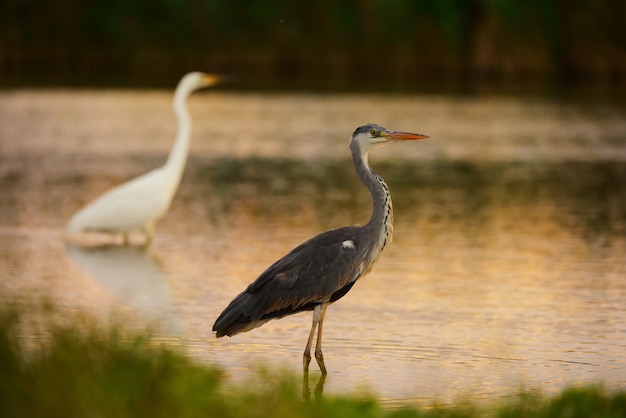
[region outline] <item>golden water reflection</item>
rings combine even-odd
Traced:
[[[305,314],[271,322],[252,332],[217,340],[210,330],[214,320],[229,301],[271,263],[308,237],[328,228],[367,221],[371,204],[348,159],[347,139],[354,126],[369,120],[400,129],[424,131],[434,139],[424,146],[396,146],[371,155],[371,164],[389,183],[396,213],[394,241],[370,275],[356,285],[346,297],[329,308],[325,325],[325,359],[329,374],[323,389],[332,393],[367,386],[387,401],[452,399],[467,392],[486,399],[508,394],[521,382],[552,391],[566,384],[603,381],[616,386],[626,385],[626,173],[624,112],[612,107],[590,114],[570,105],[489,99],[480,104],[442,98],[389,98],[379,115],[376,97],[256,96],[203,95],[191,104],[194,116],[204,115],[204,100],[212,104],[209,123],[199,117],[187,171],[170,212],[159,228],[151,252],[124,248],[79,249],[63,243],[63,229],[72,212],[106,189],[161,163],[173,136],[167,94],[157,92],[47,93],[0,94],[0,118],[11,118],[11,125],[0,119],[0,263],[3,273],[0,295],[34,300],[46,295],[70,311],[85,310],[106,319],[112,310],[124,313],[134,324],[163,322],[157,337],[200,361],[219,364],[237,381],[261,364],[299,371],[311,317]],[[291,119],[280,130],[276,119],[291,108]],[[486,136],[466,137],[466,132],[476,132],[479,116]],[[136,129],[137,142],[117,138]],[[566,131],[576,131],[579,138],[568,143]],[[257,115],[260,103],[266,103],[265,118]],[[452,115],[459,115],[453,127],[444,122]],[[94,109],[84,105],[89,97],[97,100]],[[7,140],[11,135],[24,136],[24,142]],[[91,121],[76,126],[77,117]]]

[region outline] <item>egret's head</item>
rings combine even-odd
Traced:
[[[361,150],[366,151],[383,145],[389,142],[396,142],[410,140],[426,139],[430,137],[426,135],[405,132],[401,132],[390,130],[375,124],[367,124],[357,128],[352,135],[352,141],[358,143]]]
[[[183,77],[182,82],[188,83],[191,85],[196,86],[196,88],[208,87],[217,84],[221,81],[221,77],[219,75],[199,72],[190,72]]]
[[[180,81],[177,90],[185,96],[191,92],[198,89],[212,86],[219,83],[223,81],[223,77],[215,74],[211,74],[199,72],[190,72],[185,75]]]

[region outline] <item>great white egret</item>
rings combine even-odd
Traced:
[[[301,244],[268,268],[227,306],[215,322],[213,328],[218,338],[225,335],[232,336],[258,327],[270,320],[305,311],[313,310],[313,320],[303,358],[304,372],[308,372],[312,342],[317,328],[317,338],[315,357],[323,375],[327,373],[321,348],[323,319],[328,305],[338,300],[348,292],[358,279],[369,272],[385,247],[391,241],[393,229],[393,216],[392,203],[388,187],[382,178],[373,171],[368,164],[368,152],[389,142],[425,139],[427,135],[393,131],[374,124],[366,124],[356,129],[351,138],[350,147],[356,172],[369,190],[373,203],[373,209],[369,221],[364,226],[348,226],[324,232]]]
[[[129,243],[129,234],[135,231],[139,231],[145,234],[147,245],[151,242],[156,224],[167,212],[179,185],[187,159],[191,130],[191,118],[186,106],[186,100],[190,93],[200,88],[215,85],[222,79],[217,75],[198,72],[191,72],[182,77],[174,93],[173,107],[178,124],[177,136],[165,164],[106,192],[85,206],[72,217],[67,226],[66,234],[70,237],[83,232],[101,232],[113,234],[122,234],[125,244]]]

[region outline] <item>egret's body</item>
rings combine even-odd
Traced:
[[[180,81],[175,91],[173,105],[178,124],[177,136],[166,163],[162,166],[148,172],[108,191],[84,207],[71,218],[66,230],[69,236],[83,232],[95,231],[123,235],[125,244],[128,241],[128,234],[135,231],[144,232],[148,243],[151,241],[156,224],[167,212],[181,180],[188,153],[191,130],[191,118],[186,107],[186,100],[190,93],[198,89],[216,84],[219,80],[218,76],[197,72],[192,72],[185,75]]]
[[[369,272],[385,247],[391,241],[393,229],[393,214],[391,198],[386,183],[368,165],[368,151],[391,141],[425,139],[425,135],[390,131],[373,123],[357,128],[352,137],[350,147],[356,171],[369,190],[373,203],[372,215],[364,226],[348,226],[324,232],[301,244],[272,265],[231,302],[218,318],[213,327],[218,338],[225,335],[232,336],[258,327],[272,319],[276,319],[299,312],[313,310],[313,321],[303,359],[304,371],[308,371],[312,343],[317,327],[317,340],[315,356],[322,372],[326,373],[321,347],[323,321],[327,306],[344,296],[358,280]]]

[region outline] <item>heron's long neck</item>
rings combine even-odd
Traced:
[[[358,144],[352,143],[351,148],[353,161],[358,175],[367,187],[370,193],[373,204],[372,214],[368,222],[362,228],[366,232],[365,236],[374,237],[369,246],[373,256],[372,263],[376,259],[387,243],[391,242],[393,231],[393,211],[391,198],[388,187],[382,178],[372,170],[368,164],[367,152],[362,152]]]
[[[175,93],[173,105],[174,110],[178,125],[178,129],[176,139],[170,153],[164,168],[173,173],[172,177],[173,181],[172,187],[177,187],[183,172],[188,153],[191,128],[191,119],[186,106],[186,100],[190,92],[184,89],[177,89]]]

